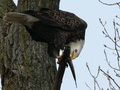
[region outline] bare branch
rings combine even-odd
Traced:
[[[114,19],[113,21],[114,31],[115,35],[114,38],[111,37],[107,31],[105,25],[106,25],[106,21],[104,25],[103,22],[100,20],[102,19],[99,19],[101,24],[102,25],[104,29],[103,34],[111,40],[114,44],[114,49],[109,47],[106,45],[104,45],[105,47],[111,50],[114,50],[115,52],[116,53],[112,53],[117,56],[118,65],[118,69],[111,66],[110,63],[111,62],[108,62],[107,56],[105,51],[104,51],[106,59],[107,62],[110,67],[116,70],[119,70],[120,72],[120,61],[119,63],[120,59],[119,61],[120,57],[120,53],[119,55],[120,49],[119,51],[120,45],[119,47],[118,41],[120,41],[120,38],[118,28],[116,28],[116,23]],[[117,16],[116,15],[116,17],[117,17]]]
[[[94,90],[96,90],[96,84],[98,86],[99,90],[101,90],[100,86],[96,79],[97,79],[98,75],[99,76],[100,71],[100,67],[99,65],[98,71],[96,76],[92,75],[92,74],[88,65],[88,63],[86,63],[86,67],[87,67],[90,74],[94,80]]]
[[[120,90],[120,87],[112,77],[106,73],[101,69],[99,70],[104,73],[104,75],[109,79],[107,80],[111,79]]]
[[[114,38],[113,40],[107,31],[105,27],[106,23],[104,25],[101,19],[99,19],[100,22],[104,29],[103,34],[107,37],[114,43],[115,43]],[[119,48],[120,48],[120,45],[116,44]]]
[[[120,3],[120,2],[113,3],[111,4],[105,3],[100,0],[98,0],[99,2],[105,5],[111,6],[116,5],[118,5],[120,9]]]
[[[60,90],[63,77],[65,70],[65,69],[67,65],[67,63],[68,63],[71,69],[73,76],[73,77],[75,81],[76,86],[77,88],[76,78],[74,68],[71,60],[70,59],[70,48],[66,46],[63,54],[61,58],[60,57],[61,60],[59,64],[58,72],[57,72],[54,86],[53,90]]]
[[[120,25],[117,21],[116,25],[120,26]],[[119,19],[120,19],[120,16],[119,18],[116,14],[116,18]],[[118,32],[118,31],[117,30],[117,32]],[[120,39],[120,38],[119,37],[119,39]]]
[[[90,89],[88,90],[91,90],[90,86],[85,82],[86,86]]]
[[[107,29],[106,30],[106,26],[107,22],[105,20],[104,24],[100,18],[99,20],[104,29],[102,32],[105,36],[106,37],[112,41],[114,45],[114,47],[110,47],[106,45],[104,45],[105,47],[106,48],[113,51],[113,55],[115,55],[117,62],[117,68],[116,68],[111,65],[109,60],[108,59],[106,51],[104,49],[105,59],[110,68],[113,69],[117,77],[120,77],[120,74],[116,72],[119,71],[120,71],[120,39],[119,28],[117,27],[120,27],[120,25],[119,20],[117,23],[115,18],[113,21],[114,31],[114,37],[111,37]],[[109,70],[106,74],[101,68],[100,71],[107,77],[109,84],[109,86],[110,90],[117,90],[115,89],[116,87],[117,86],[120,90],[120,87],[116,81],[115,82],[114,78],[112,78],[109,74]],[[99,2],[105,5],[111,6],[116,5],[118,5],[120,9],[120,3],[120,2],[113,3],[111,4],[105,3],[100,0],[98,0]],[[119,19],[120,19],[120,16],[119,18],[116,14],[116,18]],[[108,88],[107,90],[109,90]],[[90,70],[89,71],[90,73]]]
[[[117,77],[120,77],[120,73],[119,75],[114,69],[114,71]]]
[[[116,50],[112,48],[107,46],[108,45],[104,45],[104,47],[111,50]]]
[[[114,42],[115,46],[115,51],[117,55],[118,66],[120,70],[120,66],[119,59],[120,58],[119,51],[117,45],[117,43],[119,40],[118,28],[116,28],[116,24],[115,20],[113,21],[114,29],[115,37],[114,38],[115,44]],[[118,41],[117,39],[118,37]],[[118,35],[118,36],[117,37],[117,35]]]
[[[104,49],[105,58],[107,59],[105,59],[107,63],[111,68],[115,70],[120,71],[120,69],[115,68],[112,66],[111,65],[109,61],[108,62],[108,58],[105,50]]]

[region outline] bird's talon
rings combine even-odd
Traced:
[[[57,62],[58,65],[61,61],[60,57]]]
[[[56,57],[58,58],[59,59],[63,56],[61,55]]]
[[[57,55],[58,60],[57,62],[58,64],[62,61],[61,60],[62,55],[58,56]]]
[[[61,61],[61,59],[63,55],[64,50],[62,50],[62,54],[59,56],[57,56],[58,59],[57,63],[59,64]]]

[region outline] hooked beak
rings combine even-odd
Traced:
[[[71,59],[72,60],[76,58],[77,57],[77,53],[74,51],[73,51],[70,57]]]

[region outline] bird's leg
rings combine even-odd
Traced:
[[[59,56],[57,56],[58,60],[57,63],[59,64],[61,60],[62,55],[63,57],[64,50],[62,50],[62,54]]]
[[[73,51],[70,57],[71,60],[75,59],[77,56],[75,52],[76,51]]]

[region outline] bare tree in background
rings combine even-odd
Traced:
[[[42,7],[46,8],[57,9],[59,8],[59,0],[18,0],[18,5],[16,6],[13,1],[14,0],[0,0],[0,71],[2,83],[2,90],[52,90],[55,79],[56,69],[55,59],[49,57],[47,53],[47,45],[44,43],[39,43],[32,40],[30,36],[22,25],[14,24],[3,21],[3,15],[4,17],[5,13],[10,12],[18,11],[18,12],[26,10],[38,10]]]
[[[106,26],[107,22],[103,22],[100,18],[99,20],[101,24],[104,29],[103,31],[102,31],[106,38],[108,38],[111,42],[112,40],[112,42],[114,46],[110,47],[109,45],[103,45],[105,46],[104,55],[105,53],[105,58],[106,62],[113,72],[116,78],[113,78],[112,75],[109,74],[109,71],[107,71],[107,72],[102,69],[101,68],[99,65],[98,70],[98,71],[96,76],[93,75],[90,70],[88,63],[86,65],[90,74],[94,81],[94,90],[96,90],[98,88],[100,90],[105,90],[104,87],[101,87],[98,80],[96,79],[98,78],[100,73],[104,73],[102,74],[105,75],[101,77],[104,77],[105,76],[107,78],[109,85],[108,89],[106,90],[120,90],[120,83],[116,80],[119,79],[120,82],[120,80],[120,28],[119,30],[120,26],[120,23],[116,21],[120,21],[120,17],[118,16],[117,15],[113,21],[113,23],[114,29],[113,27],[114,33],[114,37],[112,37],[109,33],[109,31],[108,31]],[[118,2],[111,4],[105,3],[99,0],[98,0],[99,2],[105,5],[111,6],[115,5],[119,6],[120,9],[120,2]],[[109,56],[107,53],[106,49],[112,50],[110,51],[114,54],[111,56]],[[113,65],[109,62],[112,61],[117,62],[117,65],[115,66],[111,66]],[[91,90],[92,90],[90,86],[86,83],[86,86]],[[114,57],[117,59],[115,60],[111,60],[111,58],[109,57]]]

